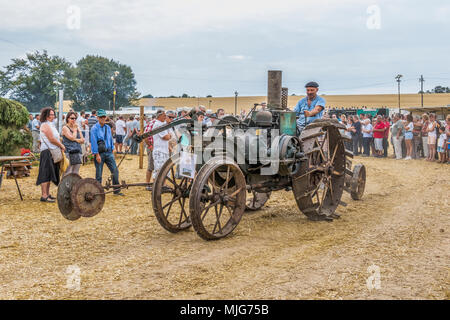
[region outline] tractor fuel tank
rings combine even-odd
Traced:
[[[296,134],[296,113],[294,112],[280,112],[280,134],[290,135],[291,136],[295,136]]]

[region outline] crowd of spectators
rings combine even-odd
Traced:
[[[386,115],[378,115],[374,116],[363,113],[359,115],[348,115],[342,114],[339,118],[333,113],[332,118],[338,119],[340,123],[345,125],[347,129],[341,129],[341,133],[347,136],[350,140],[345,143],[347,149],[352,151],[356,155],[361,155],[365,157],[373,156],[379,158],[388,157],[389,144],[393,145],[394,153],[393,157],[400,160],[424,159],[428,161],[436,161],[440,163],[449,163],[450,157],[450,115],[448,115],[445,121],[437,121],[435,113],[427,113],[414,117],[410,114],[396,114],[391,118]]]
[[[141,130],[139,116],[132,115],[125,117],[120,115],[116,121],[107,116],[104,110],[94,110],[89,114],[84,111],[78,113],[72,110],[63,116],[64,125],[59,133],[55,111],[51,108],[44,108],[40,115],[30,116],[28,128],[32,133],[33,139],[33,153],[40,153],[40,163],[39,172],[36,184],[42,186],[41,202],[55,202],[55,198],[49,193],[49,187],[51,182],[58,186],[60,179],[60,159],[55,159],[53,150],[60,150],[69,162],[64,174],[78,174],[80,167],[88,161],[89,157],[93,159],[96,170],[96,181],[102,182],[103,165],[106,164],[111,173],[113,184],[119,184],[119,173],[114,157],[114,153],[138,154],[138,143],[132,137],[140,134]],[[181,137],[183,124],[167,130],[144,140],[148,157],[148,166],[146,179],[149,184],[166,160],[175,150],[177,144]],[[225,115],[224,109],[220,108],[214,113],[203,106],[196,108],[183,108],[177,112],[160,110],[155,114],[144,117],[144,133],[169,123],[175,119],[195,117],[202,126],[209,127]],[[113,194],[123,195],[118,188]]]
[[[33,138],[32,152],[40,153],[40,167],[37,182],[42,188],[41,201],[54,202],[55,198],[49,193],[50,182],[59,183],[59,169],[53,158],[54,150],[61,150],[70,162],[65,174],[78,173],[81,165],[86,163],[89,157],[93,158],[96,168],[96,179],[101,182],[103,166],[105,163],[111,172],[114,185],[119,183],[118,172],[113,153],[121,153],[138,154],[138,143],[132,137],[141,133],[139,116],[120,117],[115,121],[107,116],[105,110],[93,110],[89,115],[84,111],[77,113],[72,110],[63,118],[65,122],[60,135],[55,124],[55,111],[51,108],[44,108],[40,115],[30,116],[28,126]],[[400,160],[422,159],[444,163],[450,163],[450,114],[444,122],[436,121],[436,114],[428,113],[414,117],[410,114],[396,114],[391,117],[380,114],[374,116],[369,113],[354,114],[352,110],[340,114],[338,109],[328,109],[324,116],[333,118],[345,125],[345,129],[340,129],[341,133],[349,138],[345,143],[346,148],[358,156],[384,158],[388,157],[389,144],[393,146],[394,153],[393,158]],[[145,140],[146,152],[148,156],[147,183],[154,179],[161,166],[174,151],[178,142],[187,140],[182,135],[183,124],[157,134]],[[182,108],[177,111],[166,111],[160,110],[155,114],[144,117],[143,131],[147,132],[169,123],[175,119],[179,119],[193,117],[206,128],[213,125],[226,115],[224,109],[220,108],[214,113],[203,106],[195,108]],[[246,118],[246,112],[242,111],[237,117],[242,119]],[[123,195],[119,190],[115,190],[116,194]],[[265,103],[259,105],[264,109]]]

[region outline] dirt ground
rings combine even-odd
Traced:
[[[292,192],[276,191],[262,210],[245,215],[233,233],[220,241],[208,242],[199,238],[193,229],[176,234],[167,233],[158,223],[153,213],[149,192],[141,188],[124,190],[125,198],[108,194],[103,212],[92,218],[82,218],[73,222],[63,219],[56,204],[40,203],[40,188],[35,186],[37,168],[32,169],[32,177],[19,180],[26,201],[20,202],[13,179],[4,181],[0,191],[0,299],[450,299],[450,166],[418,160],[411,161],[357,157],[353,163],[361,162],[368,167],[366,193],[361,201],[353,201],[346,193],[343,199],[349,206],[337,208],[341,218],[331,223],[309,221],[297,209]],[[145,170],[139,170],[137,157],[130,157],[121,165],[121,180],[143,182]],[[94,165],[88,165],[81,168],[82,177],[95,177]],[[72,281],[79,270],[79,287]],[[52,186],[52,194],[56,197],[56,187]],[[371,270],[379,270],[379,274],[373,274]]]

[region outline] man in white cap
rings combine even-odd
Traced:
[[[153,136],[153,150],[152,154],[153,156],[154,168],[152,176],[154,180],[158,172],[161,168],[170,155],[169,150],[169,141],[172,137],[168,130],[165,130]],[[156,120],[153,126],[152,131],[160,127],[167,125],[166,120],[166,113],[162,110],[158,110],[156,114]]]
[[[297,125],[300,131],[303,130],[306,125],[312,122],[316,119],[322,118],[325,107],[326,101],[321,97],[317,94],[319,86],[316,82],[308,82],[305,86],[307,96],[299,101],[294,109],[298,116]]]
[[[175,151],[178,138],[176,127],[172,128],[167,129],[171,136],[171,138],[169,141],[169,154],[171,155],[176,152]],[[166,113],[166,123],[169,124],[176,118],[176,114],[174,111],[170,110],[169,109]]]

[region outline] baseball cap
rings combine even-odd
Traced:
[[[99,109],[97,112],[97,116],[100,117],[107,116],[107,115],[104,109]]]
[[[157,117],[161,114],[165,113],[165,111],[161,109],[159,109],[158,111],[157,109],[156,116]]]

